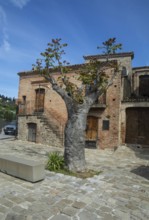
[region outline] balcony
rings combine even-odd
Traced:
[[[36,111],[34,110],[36,110],[35,107],[35,101],[31,101],[21,102],[18,101],[18,115],[34,115]]]
[[[139,102],[149,102],[149,97],[143,97],[139,96],[137,97],[125,97],[122,101],[122,103],[131,102],[136,102],[134,103]]]
[[[91,108],[93,109],[102,108],[106,108],[106,94],[103,94],[103,95],[99,97],[97,101],[93,104]]]
[[[52,127],[53,125],[53,130],[55,125],[61,128],[65,126],[66,118],[67,117],[64,117],[54,109],[51,108],[49,109],[43,106],[44,105],[38,105],[42,103],[35,103],[35,100],[31,100],[33,101],[26,101],[25,103],[19,102],[18,103],[18,116],[37,116],[37,118],[43,120],[41,121],[48,122]]]

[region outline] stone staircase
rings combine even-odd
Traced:
[[[64,124],[62,124],[51,115],[51,116],[50,118],[48,114],[48,116],[44,113],[37,113],[36,115],[38,120],[40,120],[40,122],[48,134],[52,132],[53,132],[53,133],[59,141],[57,142],[61,141],[60,142],[63,146],[64,138]]]

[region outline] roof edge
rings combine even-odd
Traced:
[[[24,71],[16,73],[20,76],[33,75],[40,75],[39,71],[37,70],[31,70],[29,71]],[[66,66],[67,67],[71,69],[72,67],[73,71],[75,68],[76,70],[80,68],[80,67],[86,65],[84,63],[82,64],[77,64]],[[49,69],[50,71],[54,73],[59,71],[55,70],[57,69],[51,69],[53,68]]]
[[[131,69],[135,70],[148,69],[149,69],[149,66],[140,66],[138,67],[134,67]]]
[[[111,58],[126,57],[131,57],[132,60],[134,57],[134,52],[122,52],[124,53],[120,53],[110,54],[108,55],[110,59]],[[93,59],[95,58],[96,59],[100,58],[98,59],[103,59],[107,58],[107,55],[105,54],[99,54],[95,55],[90,55],[84,56],[82,57],[86,60]]]

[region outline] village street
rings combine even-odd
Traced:
[[[5,135],[4,132],[1,132],[0,135],[0,140],[7,139],[14,139],[14,136],[12,135]]]
[[[84,179],[53,173],[46,170],[46,176],[44,180],[36,183],[32,183],[18,179],[0,172],[0,219],[3,220],[100,220],[149,220],[149,152],[138,147],[136,151],[125,146],[121,146],[116,150],[108,150],[86,149],[86,159],[88,168],[102,171],[102,173],[92,178]],[[15,140],[13,136],[11,139],[0,139],[0,155],[5,154],[14,155],[23,158],[31,158],[46,163],[48,152],[58,150],[62,153],[63,149],[51,147],[45,145]]]

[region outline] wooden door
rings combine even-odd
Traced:
[[[28,126],[28,141],[35,142],[36,142],[36,135],[37,125],[34,123],[29,123]]]
[[[98,134],[98,119],[97,117],[89,116],[88,116],[87,120],[86,135],[86,148],[95,148],[98,146],[96,146]]]
[[[124,142],[129,143],[137,144],[135,143],[137,143],[138,131],[138,110],[135,108],[129,108],[127,109],[126,110],[126,141]]]
[[[135,144],[149,145],[149,116],[148,118],[149,112],[149,108],[128,108],[126,111],[126,143]]]
[[[35,108],[35,111],[38,112],[43,112],[44,110],[44,103],[45,93],[45,89],[37,89],[36,92]]]
[[[89,116],[88,115],[87,122],[86,136],[86,140],[96,141],[97,140],[98,126],[98,119],[97,117]]]
[[[138,111],[138,143],[144,145],[149,145],[149,109],[147,108],[139,108]]]

